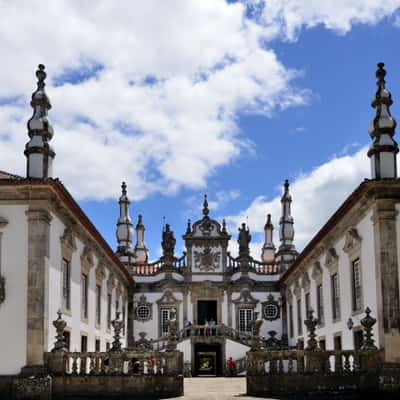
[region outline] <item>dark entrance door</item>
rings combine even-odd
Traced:
[[[198,319],[197,323],[200,325],[204,325],[205,321],[205,320],[210,321],[212,318],[217,324],[217,301],[215,300],[199,300],[198,303]]]
[[[195,344],[195,376],[202,376],[206,375],[221,376],[222,374],[222,365],[221,344]]]

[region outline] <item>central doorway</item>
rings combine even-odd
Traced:
[[[197,324],[202,325],[204,325],[206,320],[209,321],[212,319],[217,323],[218,323],[217,318],[217,301],[215,300],[198,300],[197,305],[198,308],[197,313],[198,319]]]
[[[221,376],[223,371],[222,370],[222,363],[221,344],[205,344],[199,343],[194,346],[195,354],[195,361],[194,376]]]

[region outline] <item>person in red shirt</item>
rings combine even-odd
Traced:
[[[228,361],[227,359],[227,364],[229,376],[233,376],[235,375],[236,365],[235,361],[231,358],[233,357],[229,357]]]

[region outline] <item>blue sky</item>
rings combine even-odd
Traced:
[[[298,248],[302,247],[363,178],[370,176],[364,147],[369,144],[368,126],[373,116],[370,102],[375,90],[376,62],[384,61],[388,70],[387,84],[394,97],[393,116],[399,116],[400,86],[400,57],[395,47],[399,39],[397,2],[325,1],[318,7],[295,0],[286,3],[274,1],[223,2],[175,2],[175,8],[162,10],[155,3],[144,6],[125,4],[131,19],[152,15],[147,25],[139,21],[121,20],[120,11],[109,2],[103,3],[105,11],[80,8],[74,2],[49,8],[46,20],[56,20],[35,35],[46,35],[46,29],[53,31],[54,43],[28,39],[30,28],[13,39],[11,25],[0,27],[0,35],[8,58],[0,87],[0,151],[5,154],[0,169],[23,173],[25,166],[23,150],[25,122],[30,115],[27,99],[34,86],[34,70],[38,61],[46,64],[50,80],[47,89],[54,108],[50,113],[55,130],[56,172],[109,243],[115,249],[115,223],[118,216],[117,199],[121,181],[126,179],[132,200],[131,213],[134,219],[141,213],[146,227],[146,243],[153,259],[158,256],[164,215],[178,238],[178,252],[183,248],[179,239],[186,226],[186,220],[200,218],[203,193],[208,193],[213,217],[227,217],[231,233],[235,235],[238,224],[248,218],[253,235],[253,255],[258,258],[266,214],[272,211],[273,221],[277,225],[281,184],[287,177],[293,184],[293,210]],[[64,33],[57,31],[57,17],[75,21]],[[101,23],[112,11],[118,16],[116,22]],[[175,19],[181,31],[165,20]],[[12,21],[13,9],[4,10]],[[105,39],[105,51],[97,42]],[[11,70],[16,65],[20,79]],[[247,11],[256,5],[257,14]]]

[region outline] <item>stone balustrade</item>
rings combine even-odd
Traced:
[[[329,374],[345,374],[369,371],[374,368],[378,368],[380,364],[380,352],[376,351],[334,350],[326,351],[319,350],[315,351],[299,350],[284,350],[282,351],[252,351],[247,353],[247,375],[251,376],[262,375],[274,375],[312,373]]]
[[[56,375],[89,376],[104,375],[158,375],[173,376],[182,374],[182,364],[181,360],[182,356],[180,352],[131,351],[126,350],[119,352],[74,352],[46,353],[46,364],[50,372]]]
[[[209,328],[208,332],[204,325],[191,325],[190,327],[186,327],[178,331],[176,337],[177,344],[182,341],[191,337],[224,337],[248,346],[252,346],[253,337],[251,334],[239,331],[224,324],[219,324]],[[135,348],[142,349],[151,349],[155,351],[161,351],[167,348],[170,338],[167,336],[155,339],[147,339],[143,335],[135,344]]]

